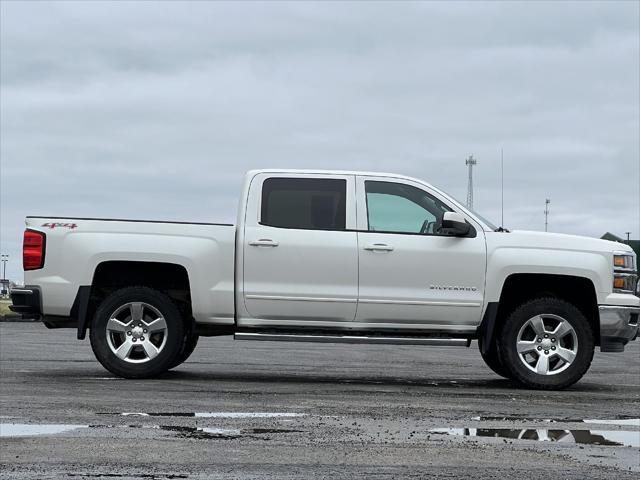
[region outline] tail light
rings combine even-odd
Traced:
[[[24,233],[23,242],[23,268],[25,271],[43,268],[45,259],[45,245],[46,235],[41,232],[27,229]]]

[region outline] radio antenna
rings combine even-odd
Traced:
[[[503,148],[501,148],[501,228],[505,229],[504,228],[504,161]]]

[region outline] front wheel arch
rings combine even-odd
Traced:
[[[520,273],[507,276],[503,284],[498,301],[488,303],[482,320],[477,333],[483,340],[483,345],[489,345],[499,334],[504,322],[512,312],[523,304],[534,299],[552,297],[570,303],[580,311],[588,321],[593,332],[595,345],[600,345],[600,318],[596,290],[592,280],[586,277],[554,274]]]

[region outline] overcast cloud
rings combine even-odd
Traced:
[[[8,277],[21,280],[21,241],[23,217],[30,214],[214,221],[233,221],[243,172],[252,168],[329,168],[389,171],[420,177],[464,200],[466,193],[465,157],[472,153],[479,160],[475,175],[475,207],[486,216],[500,222],[500,147],[505,151],[505,223],[508,228],[543,230],[545,197],[551,197],[550,230],[594,236],[608,232],[640,238],[640,10],[638,2],[355,3],[71,2],[5,2],[0,3],[1,103],[1,251],[11,255]]]

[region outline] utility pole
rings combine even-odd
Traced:
[[[3,264],[3,280],[6,280],[6,265],[8,261],[9,255],[7,254],[2,254],[1,256],[1,260]]]
[[[627,244],[629,244],[630,240],[630,233],[632,232],[625,232],[625,233],[627,237]]]
[[[477,164],[477,160],[471,155],[466,159],[465,163],[468,167],[468,184],[467,201],[467,205],[466,205],[469,209],[473,209],[473,166]]]
[[[545,218],[545,232],[549,231],[548,230],[548,218],[549,212],[550,200],[548,197],[545,201],[545,212],[544,210]]]

